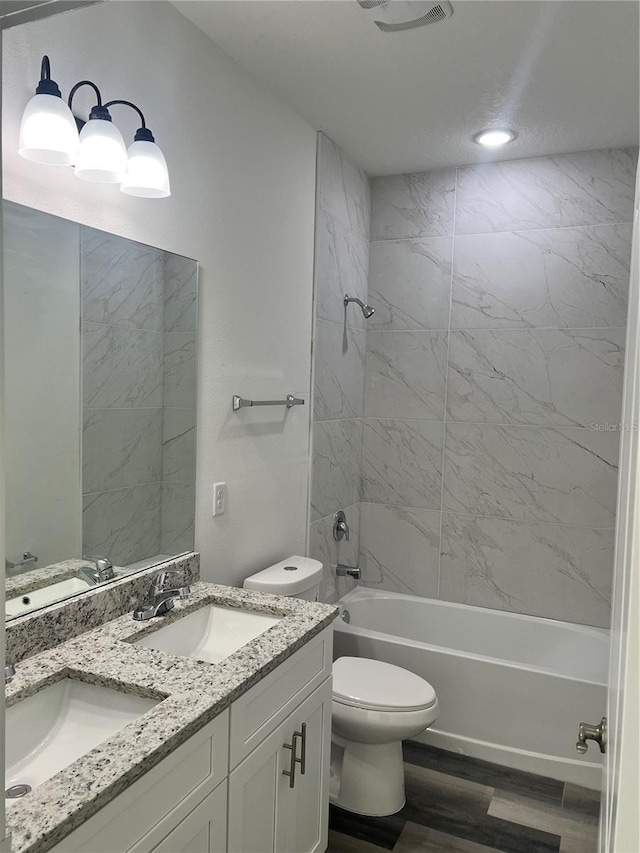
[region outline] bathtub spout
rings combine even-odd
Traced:
[[[359,580],[361,576],[361,571],[359,567],[355,567],[338,564],[336,567],[336,577],[344,577],[348,576],[355,580]]]

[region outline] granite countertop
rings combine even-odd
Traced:
[[[130,612],[21,663],[6,690],[7,707],[66,676],[159,700],[159,704],[99,746],[6,809],[7,828],[12,834],[12,853],[42,853],[52,847],[170,753],[335,619],[339,610],[333,606],[200,582],[192,586],[190,598],[177,602],[170,614],[145,622],[135,622]],[[284,617],[280,622],[218,664],[207,664],[128,643],[209,603],[241,608]]]

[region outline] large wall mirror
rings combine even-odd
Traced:
[[[197,268],[195,261],[5,201],[3,205],[4,272],[4,332],[6,461],[6,614],[9,619],[193,549],[195,490]]]

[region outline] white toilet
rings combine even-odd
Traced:
[[[439,708],[436,692],[430,684],[410,671],[382,662],[365,658],[343,657],[335,661],[333,667],[332,738],[330,801],[340,807],[363,815],[380,816],[392,814],[400,810],[405,802],[402,740],[420,734],[438,718]],[[245,579],[244,585],[246,589],[317,601],[323,568],[321,562],[304,557],[293,556]]]

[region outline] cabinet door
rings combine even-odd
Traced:
[[[231,773],[229,778],[228,845],[229,853],[318,853],[327,847],[328,796],[330,741],[331,678],[327,680],[294,711]],[[285,773],[291,770],[292,747],[294,731],[301,732],[305,723],[305,772],[302,776],[300,763],[296,763],[293,788]],[[295,738],[295,757],[302,759],[302,737]]]
[[[296,763],[294,787],[289,788],[289,778],[281,776],[276,815],[276,853],[322,853],[326,850],[328,841],[328,808],[332,689],[330,678],[308,698],[289,718],[295,731],[304,732],[304,738],[297,737],[297,756],[301,758],[304,750],[304,776],[301,772],[301,765]]]
[[[226,845],[227,781],[221,784],[198,805],[194,810],[153,849],[150,853],[225,853]]]

